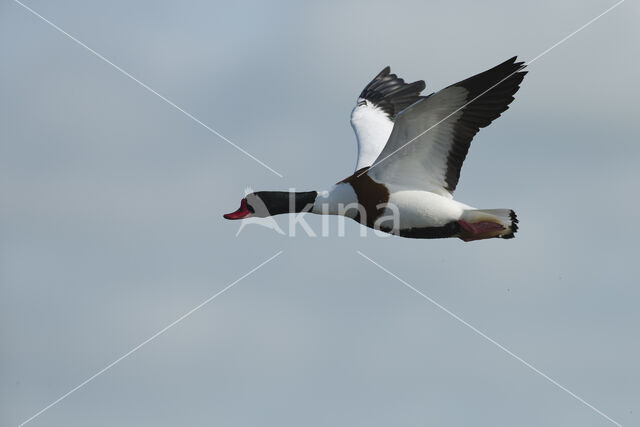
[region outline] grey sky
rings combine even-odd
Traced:
[[[256,426],[425,426],[602,426],[613,425],[467,329],[356,254],[358,249],[489,335],[625,426],[640,424],[640,371],[638,259],[638,157],[636,106],[640,74],[638,4],[630,0],[533,64],[509,111],[474,139],[455,198],[481,208],[514,208],[522,225],[516,239],[474,242],[358,237],[358,224],[348,222],[346,238],[287,237],[251,224],[236,238],[237,225],[220,216],[236,208],[245,189],[324,189],[353,172],[356,148],[348,117],[360,89],[385,65],[407,80],[425,79],[428,93],[484,70],[516,54],[527,61],[616,2],[564,2],[327,2],[311,5],[294,2],[30,2],[25,3],[283,174],[280,179],[9,0],[0,3],[0,228],[0,425],[16,425],[279,250],[283,255],[32,422],[33,426],[193,425]],[[322,218],[308,217],[311,226],[319,231]]]

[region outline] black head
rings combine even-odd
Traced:
[[[317,191],[303,192],[289,192],[267,191],[261,191],[248,194],[245,198],[242,199],[240,208],[234,212],[224,215],[224,218],[233,220],[242,219],[253,217],[266,217],[279,214],[301,212],[310,210],[314,202],[317,195]]]

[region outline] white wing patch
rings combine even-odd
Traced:
[[[351,113],[351,123],[356,135],[358,146],[358,154],[356,167],[356,171],[364,167],[371,166],[382,151],[392,131],[394,123],[383,110],[376,106],[371,102],[358,97],[358,103]]]
[[[393,122],[398,112],[406,108],[421,98],[420,94],[425,88],[425,83],[421,80],[410,83],[406,83],[403,79],[390,72],[391,67],[387,66],[371,80],[363,90],[351,115],[351,123],[356,134],[358,145],[358,157],[355,171],[371,166],[383,149],[393,129]]]

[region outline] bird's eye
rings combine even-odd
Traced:
[[[359,101],[357,104],[357,106],[362,106],[366,105],[367,101],[366,103],[366,100],[361,100],[363,101]]]

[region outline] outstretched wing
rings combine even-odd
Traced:
[[[383,149],[393,129],[393,123],[397,113],[420,99],[419,93],[426,87],[424,81],[418,81],[411,83],[405,83],[403,79],[399,78],[394,74],[390,74],[390,68],[387,66],[364,88],[351,115],[351,124],[355,131],[358,144],[358,157],[356,170],[371,165]]]
[[[526,73],[519,71],[525,66],[514,57],[500,65],[455,84],[420,100],[401,112],[396,119],[391,135],[383,150],[367,173],[377,181],[397,184],[407,188],[424,190],[451,197],[458,182],[461,168],[473,138],[480,128],[487,126],[504,112],[512,101]]]

